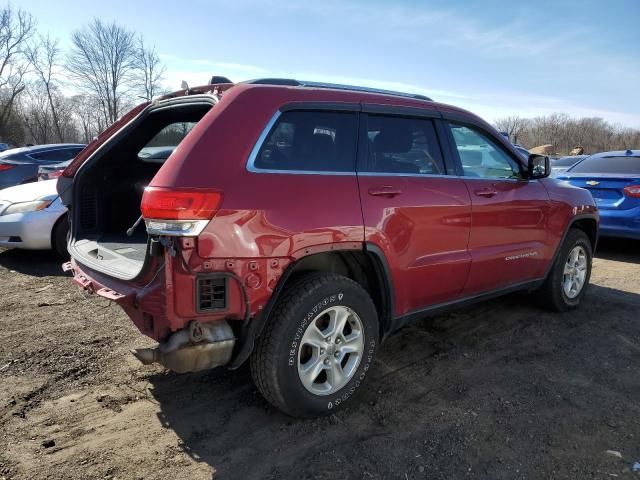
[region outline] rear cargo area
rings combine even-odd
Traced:
[[[107,142],[80,168],[74,180],[74,189],[72,239],[69,249],[75,259],[92,268],[122,279],[132,279],[142,271],[147,256],[149,240],[143,220],[135,226],[141,215],[140,204],[144,190],[169,156],[196,124],[213,106],[212,102],[190,100],[159,106],[147,112]]]

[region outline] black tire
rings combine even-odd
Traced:
[[[251,369],[254,383],[268,402],[286,414],[296,417],[307,418],[331,414],[350,400],[361,387],[377,350],[379,335],[377,311],[368,293],[357,283],[341,275],[317,272],[303,275],[286,287],[277,303],[251,356]],[[298,373],[298,364],[303,335],[319,313],[334,307],[345,307],[355,312],[362,326],[363,348],[358,365],[350,379],[343,387],[332,393],[320,395],[313,393],[304,386]]]
[[[543,307],[553,311],[563,312],[577,307],[587,291],[591,274],[593,253],[591,243],[584,231],[573,228],[570,229],[549,273],[543,285],[535,294]],[[569,298],[566,294],[563,288],[564,272],[565,265],[572,250],[578,246],[582,247],[587,256],[587,263],[586,274],[583,286],[578,295],[573,298]]]
[[[68,214],[65,213],[62,217],[58,219],[52,230],[52,248],[58,255],[64,259],[68,259],[70,256],[67,248],[67,244],[69,229]]]

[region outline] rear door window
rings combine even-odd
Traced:
[[[282,114],[262,145],[254,161],[254,167],[267,170],[318,172],[353,172],[355,168],[357,133],[356,112],[306,111],[289,111]]]
[[[413,175],[445,175],[445,170],[442,155],[437,138],[434,125],[432,119],[412,118],[369,114],[367,118],[367,162],[359,170],[365,172]]]

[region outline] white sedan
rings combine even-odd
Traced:
[[[0,190],[0,247],[9,248],[18,248],[40,250],[53,249],[62,256],[68,255],[66,242],[68,229],[67,210],[61,202],[56,189],[57,179],[20,185]]]

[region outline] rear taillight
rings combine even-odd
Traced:
[[[158,187],[147,187],[144,192],[141,204],[141,211],[146,223],[148,233],[161,235],[194,236],[200,233],[217,211],[222,201],[222,193],[218,191],[201,189],[174,189]]]
[[[0,164],[0,171],[4,171],[9,170],[15,167],[15,165],[4,164]]]
[[[636,198],[640,198],[640,185],[631,185],[633,186],[628,186],[623,189],[624,194],[628,197]]]

